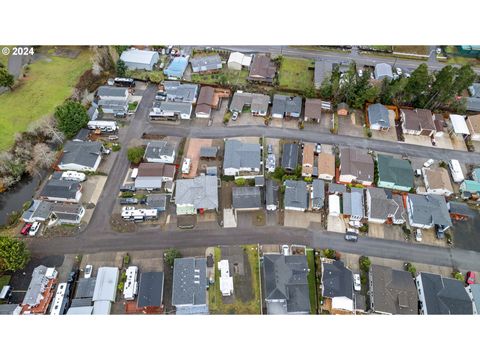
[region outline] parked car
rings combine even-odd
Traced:
[[[415,234],[415,239],[417,242],[421,242],[422,240],[422,234],[421,229],[416,229]]]
[[[93,270],[93,266],[91,265],[86,265],[84,273],[84,278],[90,278],[92,274]]]
[[[345,235],[345,240],[348,241],[357,242],[358,240],[358,235],[356,233],[352,232],[347,232]]]
[[[431,166],[434,162],[434,160],[432,159],[430,159],[426,161],[423,165],[423,166],[427,168]]]
[[[135,186],[132,184],[127,184],[123,185],[120,189],[120,192],[135,192]]]
[[[402,69],[397,67],[396,69],[396,73],[400,76],[401,76],[403,72]]]
[[[437,237],[439,239],[444,239],[445,237],[445,231],[442,227],[435,225],[436,238]]]
[[[290,255],[289,246],[287,245],[282,245],[282,251],[283,255]]]
[[[232,115],[231,119],[232,121],[236,121],[238,117],[239,113],[238,115],[238,112],[233,112]]]
[[[107,148],[104,148],[102,151],[102,153],[107,155],[111,153],[111,150]]]
[[[469,270],[466,274],[466,283],[469,285],[475,284],[475,279],[476,277],[474,272],[470,271]]]
[[[108,140],[114,141],[112,140],[117,140],[120,138],[116,135],[110,135],[109,137],[108,135]]]
[[[415,172],[415,176],[419,177],[423,174],[422,173],[421,169],[416,169]]]
[[[30,230],[32,226],[32,223],[26,223],[22,228],[20,232],[21,234],[25,236],[28,235]]]
[[[358,273],[354,273],[353,275],[354,289],[356,291],[361,291],[361,279],[359,274]]]
[[[138,199],[134,198],[123,198],[121,199],[120,200],[120,204],[123,205],[138,204]]]
[[[267,147],[267,153],[269,154],[273,154],[273,145],[271,144],[270,143]]]
[[[36,236],[42,224],[36,221],[32,224],[32,225],[29,231],[29,236]]]
[[[315,153],[317,153],[317,154],[321,153],[321,144],[319,144],[317,143],[315,147]]]

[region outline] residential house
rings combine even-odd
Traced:
[[[255,54],[251,65],[248,80],[257,82],[261,82],[272,83],[276,73],[276,66],[271,59],[269,54]]]
[[[53,267],[49,268],[43,265],[39,265],[32,271],[32,277],[21,305],[21,313],[26,315],[31,314],[45,314],[55,294],[55,285],[57,282],[58,271]]]
[[[69,224],[70,225],[75,225],[80,224],[82,219],[85,214],[85,209],[82,205],[78,204],[52,204],[51,211],[51,215],[52,221],[59,225]]]
[[[92,103],[88,110],[87,109],[87,114],[89,118],[89,121],[95,121],[98,117],[99,113],[98,108],[98,104],[97,104],[94,102],[92,102]],[[78,134],[77,135],[78,137]]]
[[[62,171],[68,170],[81,171],[85,171],[96,172],[101,161],[101,156],[103,148],[102,143],[98,142],[89,142],[67,141],[63,148],[63,153],[57,166]]]
[[[471,134],[470,133],[470,132],[466,122],[464,116],[455,114],[451,114],[449,115],[452,126],[453,134],[456,136],[465,137]]]
[[[143,272],[140,276],[139,288],[137,298],[137,309],[141,310],[141,312],[146,314],[159,313],[163,313],[163,304],[164,282],[164,272]]]
[[[368,153],[364,153],[363,150],[351,148],[342,148],[340,151],[340,155],[339,182],[346,183],[350,183],[355,182],[367,186],[371,185],[374,180],[374,162],[372,158]]]
[[[324,300],[324,307],[328,308],[331,314],[348,314],[354,311],[353,275],[351,270],[345,267],[344,263],[341,261],[326,259],[321,262],[322,272],[321,270],[322,297]]]
[[[169,102],[182,102],[195,104],[197,102],[197,98],[199,86],[195,84],[183,84],[178,81],[164,81],[163,85],[166,96],[166,100]]]
[[[416,278],[416,282],[420,307],[420,314],[425,315],[469,315],[474,314],[474,308],[472,299],[469,295],[463,283],[455,279],[448,278],[435,274],[421,272]]]
[[[122,52],[120,59],[125,63],[126,67],[130,70],[145,70],[152,71],[154,66],[159,60],[159,56],[158,52],[154,51],[141,50],[135,49],[130,49]]]
[[[22,215],[22,219],[24,222],[31,223],[35,221],[43,222],[47,220],[51,215],[52,208],[53,204],[47,201],[39,200],[34,199],[31,205],[28,209],[24,211]]]
[[[202,146],[200,150],[200,158],[209,159],[215,159],[217,156],[218,148],[214,146]]]
[[[268,111],[268,107],[270,103],[270,98],[268,95],[253,93],[249,93],[237,91],[233,96],[232,100],[228,109],[232,112],[243,113],[244,107],[249,106],[251,111],[252,115],[257,116],[266,116]]]
[[[480,141],[480,114],[475,114],[477,115],[471,115],[467,116],[467,120],[466,121],[469,132],[470,132],[471,140],[476,141]]]
[[[364,196],[363,189],[356,188],[352,188],[350,193],[347,192],[343,193],[343,214],[349,218],[354,221],[361,221],[365,217],[364,204]]]
[[[189,257],[185,258],[178,258],[174,260],[173,282],[172,289],[172,305],[176,307],[176,315],[201,314],[207,315],[209,311],[207,301],[207,285],[206,262],[206,258],[198,258]]]
[[[298,165],[299,152],[299,148],[298,144],[294,143],[286,143],[283,145],[282,158],[282,162],[281,164],[284,170],[288,172],[294,172],[296,169]]]
[[[243,210],[260,210],[263,206],[262,196],[260,187],[256,186],[244,186],[242,187],[232,187],[232,203],[233,207],[236,211]]]
[[[182,79],[183,76],[186,69],[188,65],[188,57],[184,57],[178,56],[180,57],[174,57],[172,60],[164,70],[164,74],[166,75],[168,79]]]
[[[188,120],[191,118],[192,110],[192,104],[187,102],[160,101],[154,101],[152,109],[149,115],[152,120],[159,119],[174,120],[181,119]]]
[[[265,191],[266,209],[269,211],[276,211],[279,205],[279,188],[278,184],[275,180],[271,179],[266,179]]]
[[[97,91],[97,96],[99,100],[112,101],[128,101],[129,94],[128,90],[129,89],[124,87],[106,86],[100,86]]]
[[[174,175],[175,177],[176,167],[173,165],[161,163],[141,163],[138,167],[138,171],[137,176],[135,179],[135,189],[156,190],[161,189],[163,183],[169,181],[173,181]]]
[[[371,265],[368,273],[369,283],[369,290],[368,292],[371,311],[378,314],[395,315],[418,315],[418,298],[414,280],[410,272],[390,268],[385,266],[377,265]]]
[[[198,100],[196,107],[195,112],[196,117],[201,118],[210,118],[212,109],[212,105],[214,100],[214,88],[209,86],[202,86],[200,92]]]
[[[299,118],[301,113],[302,105],[302,97],[298,96],[293,97],[282,95],[276,94],[273,96],[272,113],[272,118],[278,118],[283,119],[284,117]]]
[[[328,215],[335,216],[340,216],[341,212],[340,203],[340,196],[337,194],[330,194],[328,197],[328,202],[329,206]]]
[[[311,206],[313,210],[319,210],[323,208],[324,207],[325,195],[325,184],[323,180],[318,179],[314,179],[312,182],[311,197]]]
[[[101,267],[97,269],[97,274],[94,291],[92,299],[94,304],[93,307],[93,315],[109,315],[111,311],[111,305],[115,302],[119,277],[119,269],[116,267]]]
[[[466,104],[466,109],[467,111],[476,112],[480,112],[480,83],[474,83],[469,87],[468,91],[469,90],[471,96],[466,98],[467,99]]]
[[[104,114],[111,114],[119,116],[125,116],[128,112],[128,100],[104,100],[100,99],[99,101],[98,99],[98,106]]]
[[[158,211],[165,211],[167,207],[167,194],[148,194],[146,200],[146,205],[149,207]]]
[[[347,187],[343,184],[339,184],[332,182],[333,183],[328,183],[328,193],[331,194],[342,194],[346,192]]]
[[[466,198],[470,198],[472,195],[476,196],[480,196],[480,182],[475,181],[471,180],[464,180],[460,185],[460,191],[462,192],[462,196]]]
[[[375,130],[388,130],[390,127],[389,112],[387,108],[383,105],[379,103],[369,105],[367,110],[368,114],[368,120],[370,129]]]
[[[388,221],[394,224],[404,224],[407,216],[402,197],[401,195],[394,195],[391,191],[380,188],[369,187],[366,191],[366,206],[367,210],[366,215],[369,222],[382,224]]]
[[[387,77],[387,80],[392,80],[393,78],[392,66],[386,63],[379,63],[375,65],[374,75],[376,80],[382,80]]]
[[[308,314],[310,311],[310,305],[309,290],[307,278],[309,269],[308,268],[306,256],[302,255],[291,255],[265,254],[263,261],[263,272],[265,301],[268,315],[295,314]]]
[[[284,183],[285,187],[284,200],[284,206],[285,210],[306,211],[309,205],[309,196],[307,187],[307,183],[303,181],[286,180]]]
[[[208,176],[203,174],[193,179],[178,179],[176,182],[176,187],[175,202],[177,215],[190,215],[195,214],[199,211],[202,212],[206,210],[218,210],[218,178],[215,176]]]
[[[426,194],[435,194],[439,195],[448,196],[452,195],[454,191],[451,183],[449,174],[447,169],[440,167],[436,168],[422,168],[422,172],[426,190]]]
[[[50,179],[43,188],[39,194],[39,198],[45,200],[56,202],[69,202],[78,203],[82,196],[82,188],[81,184],[77,181],[58,179]]]
[[[430,136],[435,135],[436,127],[433,119],[433,115],[430,110],[426,109],[416,109],[412,110],[408,109],[401,109],[401,117],[402,129],[405,134]]]
[[[244,143],[237,140],[229,139],[225,141],[224,162],[223,166],[224,170],[224,175],[229,176],[238,176],[242,173],[247,176],[252,176],[259,174],[261,165],[261,146],[257,143]]]
[[[169,142],[165,141],[150,141],[147,145],[144,156],[145,160],[150,163],[158,163],[173,164],[175,160],[175,145]]]
[[[315,158],[314,154],[315,148],[315,144],[309,143],[305,143],[304,146],[303,150],[302,165],[302,176],[307,177],[312,177],[313,173],[314,163]]]
[[[434,226],[439,227],[444,230],[448,229],[452,224],[449,213],[446,200],[443,196],[430,194],[428,195],[408,194],[407,199],[407,210],[409,222],[412,227],[427,229],[433,228]]]
[[[378,181],[377,186],[407,192],[413,188],[414,184],[414,173],[410,163],[408,160],[400,159],[387,155],[379,154],[377,158],[378,176]]]
[[[190,59],[191,64],[193,73],[208,73],[215,72],[222,69],[222,61],[218,53],[213,55],[199,56]]]
[[[249,68],[252,60],[252,56],[249,56],[239,52],[231,52],[227,64],[228,69],[233,70],[237,70],[239,71],[243,69],[241,68]]]
[[[319,179],[331,181],[335,178],[335,155],[323,152],[318,155],[317,160],[317,175]]]
[[[322,111],[322,105],[323,101],[319,99],[307,99],[305,100],[304,121],[313,121],[320,122]]]

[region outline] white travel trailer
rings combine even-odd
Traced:
[[[463,182],[465,180],[460,164],[458,160],[453,159],[451,160],[450,160],[448,164],[453,178],[454,182],[459,183]]]
[[[134,299],[138,292],[138,284],[137,280],[138,272],[138,267],[134,266],[129,266],[126,271],[126,274],[127,278],[125,282],[123,293],[124,298],[129,301]]]
[[[106,121],[97,120],[93,121],[89,121],[87,124],[88,129],[93,130],[99,130],[102,132],[115,132],[118,128],[117,122],[115,121]]]

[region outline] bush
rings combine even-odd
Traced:
[[[365,273],[369,271],[371,264],[371,262],[369,258],[365,256],[361,256],[359,259],[359,261],[360,269]]]
[[[336,259],[336,251],[332,249],[330,249],[326,248],[328,249],[323,249],[323,256],[330,259]]]
[[[244,186],[246,183],[246,179],[244,178],[236,178],[238,179],[234,179],[236,180],[234,181],[237,186]]]
[[[406,267],[406,271],[410,272],[412,275],[412,277],[415,277],[416,275],[416,269],[411,263],[407,263]]]
[[[366,223],[362,225],[359,229],[359,231],[364,233],[368,233],[369,227],[368,223]]]
[[[402,229],[405,234],[405,235],[410,236],[411,234],[411,230],[404,224],[403,226],[402,224]]]
[[[131,192],[123,192],[121,195],[122,198],[129,198],[133,197],[134,194]]]
[[[461,281],[461,282],[465,282],[465,278],[463,274],[462,273],[458,271],[454,271],[452,274],[455,279]]]
[[[123,257],[123,263],[124,267],[128,266],[130,263],[130,257],[128,253]]]
[[[144,155],[145,150],[143,146],[140,146],[136,147],[132,147],[128,149],[127,153],[127,157],[129,161],[135,164],[139,164],[141,161]]]
[[[439,167],[446,169],[448,169],[448,166],[446,162],[442,161],[439,162]]]
[[[112,145],[111,149],[113,152],[117,152],[121,149],[121,145],[117,143],[116,143]]]
[[[166,250],[164,254],[165,261],[169,266],[173,266],[174,262],[174,260],[177,258],[181,258],[182,256],[178,249],[172,248],[170,248]]]

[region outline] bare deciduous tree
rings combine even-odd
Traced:
[[[50,149],[48,145],[43,143],[39,143],[34,146],[33,151],[33,159],[35,163],[38,167],[45,168],[47,168],[51,166],[55,161],[56,157],[56,153]]]

